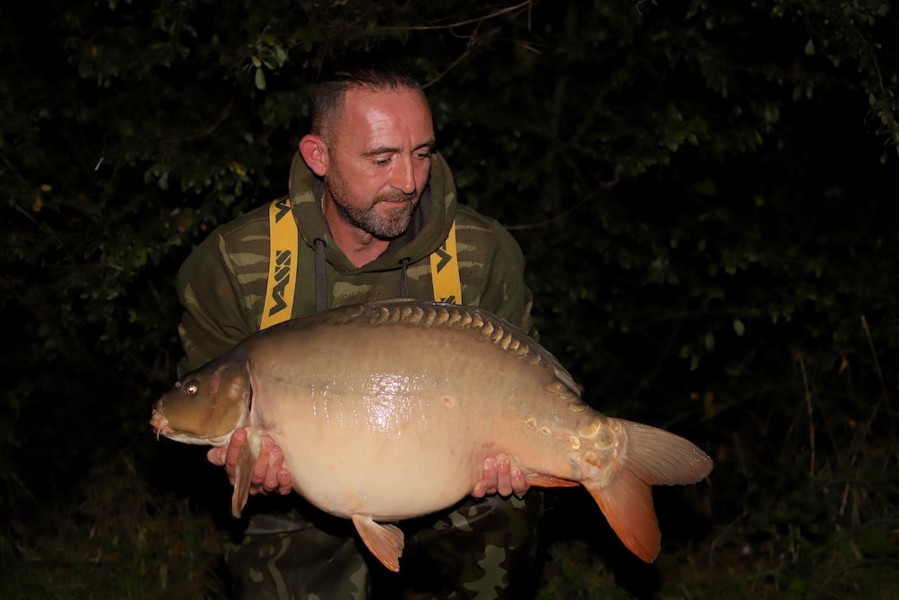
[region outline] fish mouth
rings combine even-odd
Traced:
[[[153,428],[158,441],[160,435],[169,436],[173,431],[167,419],[160,410],[154,408],[150,422],[150,424]]]

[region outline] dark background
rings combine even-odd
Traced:
[[[174,274],[191,249],[218,224],[286,192],[289,160],[307,124],[311,83],[324,60],[346,49],[390,45],[422,74],[432,105],[440,147],[453,169],[462,201],[508,225],[525,251],[541,339],[584,386],[587,400],[606,413],[666,427],[697,442],[717,461],[710,483],[655,494],[665,542],[661,558],[647,567],[623,551],[582,489],[553,492],[533,587],[538,597],[740,597],[887,598],[899,583],[899,479],[896,402],[899,323],[897,312],[897,17],[886,0],[629,1],[559,2],[197,0],[0,2],[0,306],[2,313],[0,439],[0,596],[7,598],[221,598],[212,523],[229,497],[223,475],[205,463],[203,450],[155,440],[147,423],[151,403],[172,383],[178,352]]]

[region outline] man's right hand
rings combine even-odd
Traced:
[[[270,437],[264,436],[259,456],[254,466],[249,493],[249,495],[275,493],[286,495],[292,491],[292,483],[290,473],[283,465],[283,453]],[[236,481],[236,474],[237,460],[241,450],[247,441],[247,433],[245,428],[239,428],[232,434],[229,444],[226,448],[213,447],[207,454],[208,459],[212,464],[224,467],[233,486]]]

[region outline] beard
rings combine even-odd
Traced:
[[[382,240],[392,240],[403,234],[409,226],[420,199],[420,194],[407,195],[399,191],[378,194],[363,206],[355,205],[347,200],[343,177],[333,170],[324,182],[327,192],[330,196],[342,220],[352,226]]]

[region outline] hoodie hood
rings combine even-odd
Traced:
[[[290,172],[289,193],[303,242],[321,256],[336,272],[346,274],[395,270],[428,257],[444,243],[455,218],[456,202],[456,189],[447,163],[438,152],[433,155],[429,182],[414,214],[409,229],[402,235],[391,242],[388,248],[380,257],[361,267],[354,266],[335,243],[322,213],[320,202],[324,187],[323,183],[308,167],[297,152],[293,159]]]

